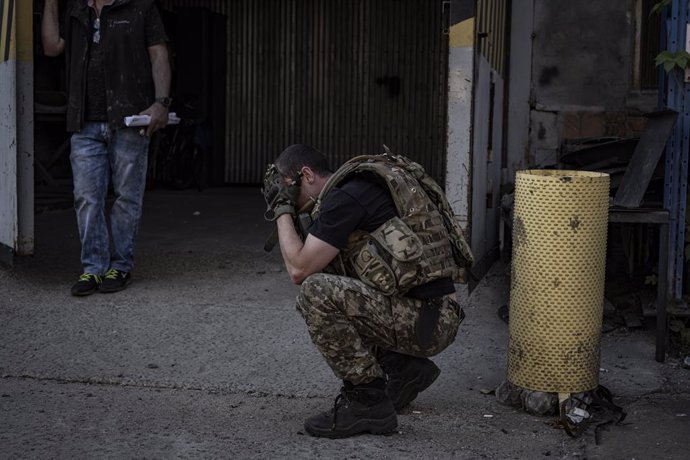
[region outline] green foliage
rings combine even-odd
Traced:
[[[666,50],[661,52],[656,56],[655,60],[656,66],[663,65],[665,71],[668,73],[676,67],[683,69],[687,68],[690,63],[690,53],[684,50],[675,52],[671,52]]]
[[[667,50],[663,50],[655,58],[656,67],[662,65],[667,74],[677,67],[682,70],[688,68],[690,64],[690,54],[686,51],[683,50],[675,52],[671,52]],[[673,0],[661,0],[653,6],[650,12],[650,17],[655,14],[660,14],[662,10],[670,5]]]

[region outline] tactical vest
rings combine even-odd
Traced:
[[[371,233],[361,230],[354,231],[350,236],[346,247],[331,264],[330,271],[358,279],[388,295],[403,294],[412,288],[447,276],[459,283],[466,283],[466,268],[473,263],[473,257],[442,189],[424,170],[422,166],[402,156],[386,153],[381,155],[359,156],[348,161],[331,176],[321,192],[311,213],[312,220],[318,218],[321,204],[331,190],[349,176],[366,172],[373,173],[389,190],[399,215],[387,221]]]

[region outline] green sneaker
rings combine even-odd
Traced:
[[[79,279],[71,288],[71,294],[74,296],[86,296],[92,294],[98,290],[102,280],[101,276],[88,273],[83,273],[79,278]]]
[[[107,271],[99,288],[99,292],[108,293],[117,292],[123,290],[130,284],[131,280],[130,273],[111,268]]]

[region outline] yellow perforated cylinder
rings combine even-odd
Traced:
[[[508,381],[516,385],[536,391],[563,393],[578,393],[593,389],[598,385],[601,327],[602,323],[608,210],[609,174],[580,171],[550,170],[526,170],[517,173],[513,224],[513,244],[509,323]]]

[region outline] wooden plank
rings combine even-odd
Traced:
[[[614,206],[619,206],[627,208],[639,207],[641,203],[654,171],[664,150],[665,145],[669,137],[678,116],[677,112],[669,110],[649,114],[647,125],[636,147],[628,167],[624,175],[619,188],[614,198]]]
[[[654,224],[665,223],[669,221],[669,214],[666,210],[652,209],[647,209],[641,208],[633,210],[622,208],[624,209],[609,209],[609,223],[649,223]]]

